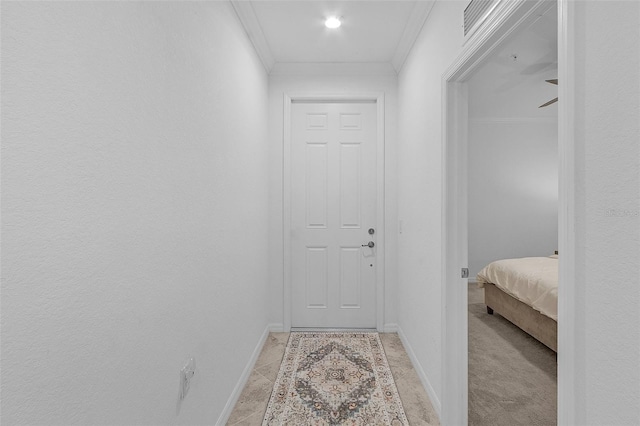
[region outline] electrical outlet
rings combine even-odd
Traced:
[[[191,357],[188,361],[183,367],[180,372],[180,400],[183,400],[186,396],[190,387],[190,382],[195,373],[196,364],[195,362],[195,358]]]

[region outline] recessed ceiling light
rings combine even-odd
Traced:
[[[339,18],[340,17],[338,17],[333,16],[326,19],[325,24],[326,27],[331,29],[335,29],[341,26],[341,22]]]

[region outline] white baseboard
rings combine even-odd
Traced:
[[[284,332],[284,324],[282,323],[272,323],[268,325],[268,328],[270,332]]]
[[[234,389],[216,423],[216,425],[222,426],[226,424],[252,372],[256,362],[259,356],[270,331],[273,324],[269,324],[265,328],[249,360]]]
[[[397,333],[403,345],[422,384],[425,389],[438,416],[441,422],[441,403],[423,369],[406,337],[401,328],[397,325]]]
[[[398,325],[395,323],[387,323],[389,324],[384,324],[382,332],[385,333],[397,333],[398,331]]]

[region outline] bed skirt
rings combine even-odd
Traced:
[[[485,303],[489,313],[495,311],[551,349],[557,352],[557,322],[554,320],[544,315],[499,289],[494,284],[484,283],[484,291]]]

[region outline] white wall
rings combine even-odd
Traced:
[[[283,218],[282,201],[283,177],[282,172],[283,162],[283,94],[299,93],[336,94],[384,92],[385,98],[385,202],[386,249],[385,270],[385,306],[384,319],[385,327],[395,329],[396,318],[397,230],[396,190],[397,98],[397,76],[389,64],[276,64],[269,78],[269,159],[270,167],[269,190],[270,201],[269,212],[269,238],[270,322],[283,324]]]
[[[436,2],[426,23],[399,75],[398,200],[398,217],[402,224],[402,232],[398,238],[398,323],[418,362],[418,369],[424,373],[435,396],[434,404],[439,410],[444,378],[441,373],[442,258],[441,254],[442,170],[442,113],[441,109],[442,75],[461,51],[463,36],[461,29],[463,12],[466,2]]]
[[[62,3],[2,2],[2,424],[215,424],[267,325],[267,149],[267,77],[230,5],[222,2],[181,3],[149,2]],[[177,415],[179,370],[190,354],[196,357],[197,370],[188,395]]]
[[[467,83],[468,97],[468,261],[471,280],[487,264],[498,259],[533,256],[548,256],[558,249],[558,103],[542,108],[537,107],[558,95],[558,87],[545,81],[558,77],[557,62],[557,8],[551,7],[543,16],[520,28],[477,69]]]
[[[510,120],[492,119],[475,119],[470,115],[468,139],[468,262],[471,279],[490,262],[501,259],[534,256],[551,256],[558,247],[558,134],[556,121],[515,119]],[[474,95],[470,89],[470,99]]]
[[[640,138],[640,51],[640,4],[636,2],[572,2],[575,8],[576,98],[575,108],[576,152],[575,210],[576,232],[576,295],[576,355],[577,383],[569,390],[576,398],[576,425],[638,425],[640,414],[640,287],[638,280],[640,252],[640,156],[638,142]],[[399,264],[398,321],[437,396],[441,397],[444,378],[440,376],[441,325],[441,187],[441,112],[442,74],[460,52],[462,43],[460,27],[464,2],[437,2],[399,77],[399,161],[398,192],[399,218],[405,225],[399,240]]]
[[[576,402],[576,425],[640,425],[640,129],[640,3],[631,1],[610,2],[609,1],[576,2],[575,72],[575,129],[576,199],[575,206],[576,228],[576,283],[576,357],[570,362],[575,362],[578,379],[574,391]],[[559,322],[563,314],[560,310]]]

